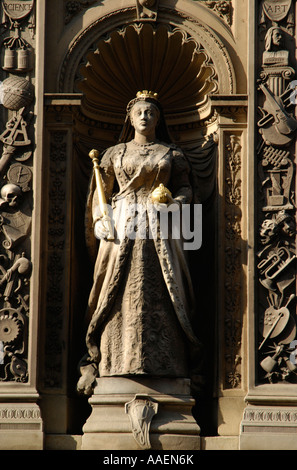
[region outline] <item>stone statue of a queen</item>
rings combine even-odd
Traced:
[[[124,376],[129,377],[191,377],[195,377],[200,345],[193,328],[194,296],[190,275],[181,237],[173,237],[169,214],[181,210],[184,204],[191,204],[193,193],[190,177],[190,165],[183,153],[170,140],[161,106],[155,93],[146,90],[139,93],[127,106],[127,115],[119,143],[103,152],[99,165],[105,196],[109,204],[113,235],[112,240],[108,235],[108,227],[100,209],[100,197],[94,175],[91,179],[87,203],[86,218],[87,241],[90,249],[94,249],[97,240],[93,284],[89,298],[87,313],[88,325],[86,339],[87,353],[80,365],[81,376],[78,383],[78,391],[87,395],[92,393],[96,377]],[[168,226],[166,236],[161,236],[160,221],[167,214]]]

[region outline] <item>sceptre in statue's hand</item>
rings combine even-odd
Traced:
[[[107,233],[106,237],[99,236],[98,238],[105,238],[108,240],[114,240],[113,229],[112,230],[111,220],[108,214],[108,208],[105,195],[102,181],[100,173],[99,161],[98,156],[99,158],[99,151],[95,149],[90,151],[89,155],[92,160],[93,164],[94,172],[95,176],[99,202],[100,217],[99,219],[102,223]]]

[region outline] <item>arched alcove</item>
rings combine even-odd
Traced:
[[[101,151],[117,142],[125,116],[126,105],[140,89],[148,89],[158,93],[173,141],[181,147],[191,162],[201,191],[199,195],[205,204],[203,223],[203,249],[191,254],[191,269],[198,296],[197,311],[197,329],[207,342],[206,355],[212,366],[204,365],[207,384],[207,400],[212,404],[205,408],[206,431],[201,422],[202,432],[213,433],[217,423],[209,417],[216,414],[212,410],[214,368],[216,367],[215,350],[216,296],[216,216],[215,195],[217,172],[217,161],[216,157],[217,143],[214,136],[218,128],[217,116],[211,102],[211,94],[229,96],[236,93],[236,77],[228,50],[217,34],[197,17],[203,8],[199,3],[195,18],[188,12],[164,8],[159,11],[157,22],[143,22],[135,20],[135,8],[118,9],[96,18],[77,34],[70,44],[61,65],[58,80],[58,90],[61,95],[81,93],[81,105],[71,109],[73,122],[71,130],[73,142],[73,152],[70,157],[71,165],[71,271],[69,294],[70,316],[68,388],[70,397],[75,395],[75,382],[78,376],[77,365],[84,351],[84,316],[87,299],[92,280],[92,267],[89,261],[84,239],[84,213],[87,190],[92,168],[88,153],[93,147]],[[73,409],[69,414],[77,417],[79,413]],[[202,399],[199,413],[205,403]]]
[[[127,103],[136,96],[136,92],[143,89],[152,90],[157,93],[165,114],[169,121],[183,114],[182,119],[186,120],[189,113],[196,120],[209,113],[209,95],[218,91],[217,75],[213,63],[204,48],[181,29],[167,25],[154,25],[147,23],[129,25],[112,32],[105,38],[98,41],[96,49],[86,54],[87,63],[79,67],[79,74],[83,78],[77,80],[75,86],[77,90],[83,93],[82,106],[82,112],[92,119],[101,120],[112,120],[116,122],[123,122]]]
[[[87,51],[96,50],[100,41],[108,41],[110,44],[118,33],[123,37],[126,33],[130,35],[127,39],[128,49],[124,53],[127,62],[131,61],[130,54],[138,53],[128,48],[137,43],[133,38],[133,29],[137,31],[153,28],[166,27],[160,29],[163,44],[159,43],[160,50],[155,51],[159,54],[166,47],[167,35],[175,29],[179,29],[183,37],[183,41],[194,41],[197,48],[203,50],[206,54],[210,63],[214,65],[218,78],[218,94],[235,94],[237,90],[237,79],[231,56],[235,57],[232,51],[234,44],[231,31],[220,18],[201,3],[195,3],[184,0],[172,0],[164,5],[160,5],[156,21],[142,21],[137,18],[136,7],[135,3],[128,1],[124,6],[119,7],[117,0],[112,0],[106,5],[97,7],[86,13],[86,24],[80,30],[80,23],[69,30],[65,35],[65,43],[61,43],[65,55],[60,65],[57,77],[57,91],[61,93],[71,93],[75,91],[75,84],[81,64],[87,62],[86,57]],[[121,62],[125,57],[120,57]],[[178,47],[178,42],[174,43]]]

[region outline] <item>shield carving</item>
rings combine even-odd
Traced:
[[[263,8],[265,13],[270,20],[276,22],[280,21],[286,17],[290,9],[292,2],[292,0],[264,0],[263,4]]]
[[[28,15],[32,10],[34,5],[34,0],[2,0],[2,6],[5,13],[5,14],[13,20],[17,20],[22,19]]]

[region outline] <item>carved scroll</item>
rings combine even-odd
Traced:
[[[261,17],[260,26],[265,28],[265,36],[262,43],[262,62],[258,84],[258,102],[261,115],[257,123],[259,136],[257,149],[259,188],[258,220],[259,228],[257,262],[258,285],[260,306],[257,319],[259,376],[260,382],[297,382],[297,370],[296,361],[290,360],[296,333],[295,295],[296,289],[296,247],[295,238],[296,228],[295,171],[295,144],[297,125],[295,114],[295,102],[292,85],[295,73],[291,63],[295,42],[291,34],[294,23],[293,4],[291,0],[270,1],[266,0],[262,2],[260,13]]]

